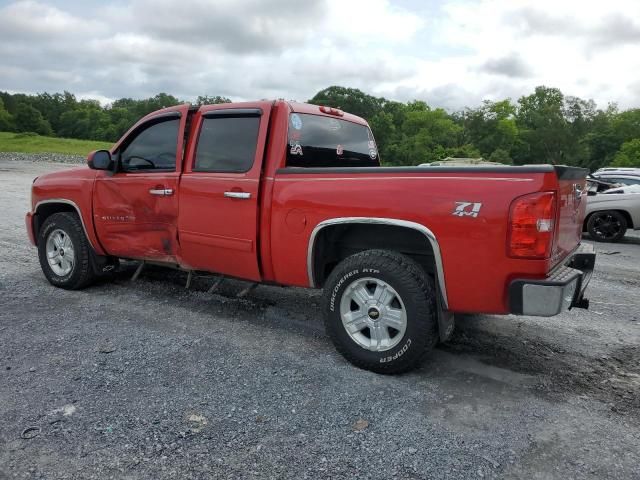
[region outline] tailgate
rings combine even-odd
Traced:
[[[558,208],[556,220],[557,224],[554,251],[552,256],[554,265],[558,263],[576,248],[581,240],[583,222],[586,206],[586,177],[589,170],[581,168],[562,166],[554,166],[558,182]]]

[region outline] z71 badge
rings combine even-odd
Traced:
[[[461,217],[466,216],[470,216],[474,218],[478,217],[480,210],[482,206],[482,203],[464,202],[456,202],[456,207],[452,214],[452,215]]]

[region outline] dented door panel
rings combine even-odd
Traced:
[[[178,174],[155,173],[146,175],[136,174],[119,174],[112,177],[104,175],[96,179],[94,199],[94,221],[98,235],[105,250],[111,255],[122,257],[169,262],[175,262],[177,247],[176,229],[178,208],[178,197],[175,193],[178,187]],[[171,195],[153,195],[150,190],[173,190]]]
[[[175,166],[172,170],[153,168],[145,169],[157,162],[170,162],[171,157],[165,153],[174,147],[169,145],[159,157],[154,157],[153,146],[174,140],[165,136],[137,147],[133,157],[138,166],[129,166],[128,171],[100,172],[96,175],[93,200],[93,215],[96,232],[105,251],[110,255],[127,258],[175,263],[178,249],[177,239],[178,207],[178,190],[183,158],[184,134],[189,109],[189,105],[181,105],[150,114],[135,125],[112,150],[112,154],[123,164],[127,162],[128,146],[155,125],[179,119],[175,141]],[[150,153],[148,162],[145,152],[146,147]]]

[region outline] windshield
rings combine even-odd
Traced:
[[[367,126],[335,118],[309,114],[292,113],[289,118],[287,161],[287,166],[296,167],[362,167],[379,166],[378,152],[372,133]]]

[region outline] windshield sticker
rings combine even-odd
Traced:
[[[298,155],[303,156],[302,146],[297,141],[291,145],[290,152],[291,155]]]
[[[293,113],[290,117],[290,121],[293,128],[297,130],[301,130],[303,125],[301,117],[297,114]]]
[[[335,119],[330,119],[329,124],[329,128],[334,131],[340,130],[341,129],[341,125],[339,121]]]
[[[336,152],[337,155],[343,155],[343,152],[344,150],[342,145],[337,145]]]
[[[373,140],[369,140],[368,143],[368,148],[371,149],[376,149],[376,146],[374,141]]]
[[[371,159],[376,159],[377,157],[377,150],[375,148],[371,148],[370,150],[369,148],[369,155]]]

